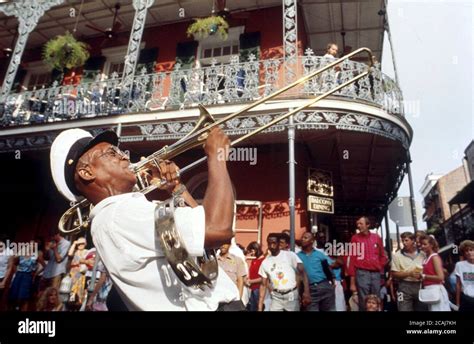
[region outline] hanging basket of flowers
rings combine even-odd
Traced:
[[[83,66],[90,56],[88,49],[88,45],[85,43],[77,41],[68,31],[63,35],[59,35],[47,42],[43,49],[43,60],[50,68],[62,71],[72,69],[78,67]]]
[[[226,40],[228,36],[228,31],[229,25],[223,17],[219,16],[209,16],[211,17],[201,18],[195,19],[195,22],[188,27],[187,31],[188,37],[194,35],[195,37],[202,38],[208,37],[210,35],[218,34],[222,40]]]

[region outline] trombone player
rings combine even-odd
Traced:
[[[62,195],[72,202],[86,198],[95,206],[90,214],[93,242],[117,289],[118,293],[129,310],[177,311],[186,310],[244,310],[236,286],[222,271],[210,288],[199,289],[184,285],[171,268],[155,231],[156,205],[146,199],[142,193],[132,192],[137,178],[131,169],[128,156],[117,148],[118,139],[114,131],[106,131],[94,137],[82,129],[71,129],[61,132],[53,143],[51,149],[51,171],[56,186]],[[234,199],[232,187],[225,160],[218,159],[218,152],[227,147],[230,141],[220,128],[214,128],[209,133],[204,145],[208,166],[208,184],[202,206],[198,206],[180,182],[178,167],[171,161],[160,161],[159,167],[152,170],[153,180],[166,180],[165,188],[172,192],[173,198],[179,198],[192,206],[174,208],[173,216],[175,225],[190,256],[200,256],[204,249],[216,248],[231,241]]]

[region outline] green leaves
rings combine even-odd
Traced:
[[[219,16],[211,16],[206,18],[201,18],[195,19],[195,22],[188,27],[187,31],[188,37],[193,35],[200,38],[204,38],[215,33],[219,34],[222,40],[226,40],[228,36],[227,32],[229,25],[225,19]]]
[[[83,66],[90,56],[88,49],[88,45],[85,43],[77,41],[68,31],[63,35],[59,35],[47,42],[43,48],[43,60],[50,68],[62,71],[65,69],[70,69]]]

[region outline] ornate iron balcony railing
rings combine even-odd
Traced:
[[[254,56],[250,56],[249,61],[240,63],[236,55],[229,64],[219,65],[214,62],[210,66],[201,68],[183,69],[178,64],[172,72],[160,72],[149,74],[143,69],[136,75],[130,92],[122,92],[121,81],[116,74],[107,80],[61,86],[54,83],[51,87],[8,94],[5,103],[0,104],[0,123],[3,127],[98,117],[128,113],[191,108],[200,103],[206,105],[219,104],[223,105],[250,102],[267,95],[284,86],[283,59],[256,60]],[[380,71],[380,67],[377,63],[371,75],[336,93],[334,97],[354,101],[362,101],[384,109],[392,115],[403,116],[402,94],[395,82]],[[307,82],[286,97],[302,98],[322,93],[362,72],[367,67],[364,63],[345,61],[339,66]],[[297,74],[301,75],[309,73],[330,62],[330,59],[315,56],[309,48],[303,56],[298,57]]]

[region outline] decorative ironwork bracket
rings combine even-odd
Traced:
[[[287,84],[292,82],[296,79],[297,59],[297,5],[296,0],[282,0],[283,12],[283,40],[285,81]]]
[[[123,94],[122,99],[128,107],[128,104],[131,97],[136,67],[140,51],[140,45],[145,25],[148,8],[152,6],[155,0],[133,0],[133,6],[135,10],[135,14],[130,36],[128,48],[124,63],[124,70],[122,80],[122,86]]]
[[[64,0],[49,0],[41,1],[20,0],[0,6],[0,11],[9,16],[13,16],[17,17],[19,22],[18,35],[14,50],[12,54],[7,72],[5,76],[0,95],[0,103],[5,101],[6,97],[10,92],[13,86],[13,84],[26,44],[29,35],[35,28],[39,20],[47,10],[64,2]]]

